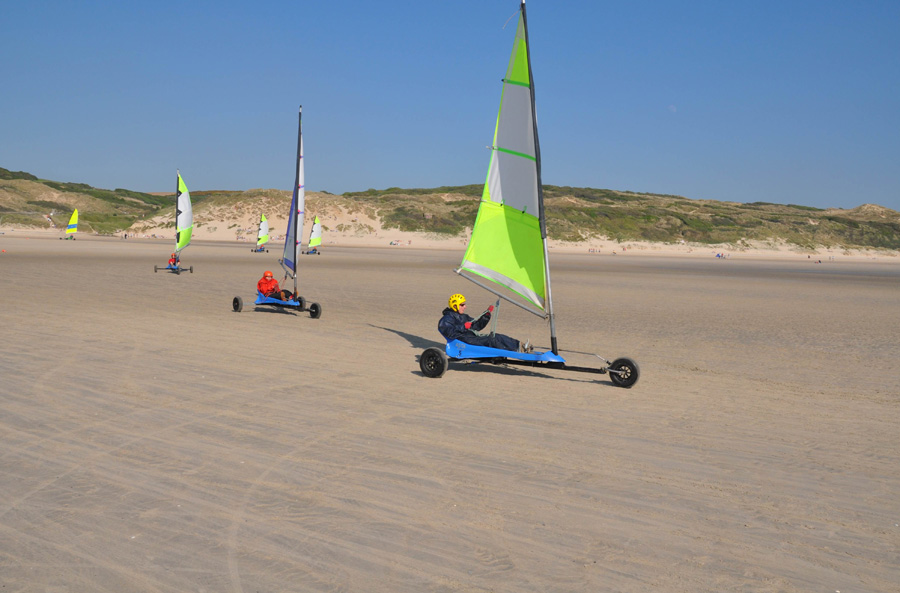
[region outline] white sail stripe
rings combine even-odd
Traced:
[[[470,261],[466,260],[461,263],[461,268],[489,279],[523,296],[542,309],[544,308],[544,300],[531,289],[526,287],[502,274],[492,269]]]

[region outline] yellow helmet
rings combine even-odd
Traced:
[[[449,299],[448,304],[449,308],[455,311],[459,311],[458,307],[466,302],[466,298],[461,294],[453,294]]]

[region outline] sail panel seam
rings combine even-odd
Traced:
[[[515,151],[501,147],[495,146],[493,148],[498,151],[515,156],[525,158],[532,161],[536,161],[535,157],[527,154]]]
[[[525,82],[516,81],[507,79],[503,79],[503,83],[510,84],[524,87],[526,88],[530,88],[530,87],[529,83]]]

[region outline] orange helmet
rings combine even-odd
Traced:
[[[264,272],[263,277],[266,278],[271,278],[273,277],[273,273],[272,272],[267,270],[267,271]]]

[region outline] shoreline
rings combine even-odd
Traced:
[[[869,261],[876,260],[900,264],[900,252],[891,250],[827,248],[806,249],[786,244],[751,244],[750,248],[736,249],[730,245],[711,245],[691,243],[673,244],[638,241],[617,241],[596,239],[579,243],[574,243],[551,240],[548,245],[550,253],[580,254],[588,256],[660,257],[773,260],[793,261],[808,260],[817,263],[840,261]],[[428,234],[397,231],[391,232],[382,230],[362,236],[350,236],[329,230],[323,238],[322,250],[332,247],[392,250],[417,249],[464,252],[469,235],[449,238],[436,238]],[[130,234],[128,240],[122,235],[103,235],[79,233],[76,240],[117,242],[124,241],[167,243],[172,241],[173,237],[148,233],[138,236]],[[31,229],[16,228],[0,230],[0,238],[21,239],[62,239],[62,232],[54,229]],[[233,245],[252,246],[252,242],[233,239],[216,233],[207,233],[205,237],[196,231],[191,242],[198,245]],[[283,238],[277,235],[269,244],[279,250]]]

